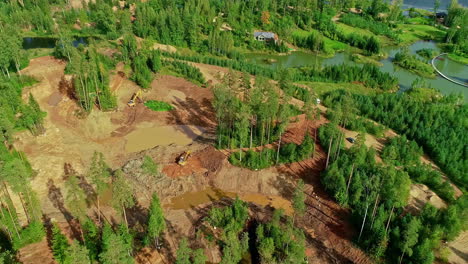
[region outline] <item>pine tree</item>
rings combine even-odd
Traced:
[[[134,260],[129,254],[130,249],[128,247],[122,237],[114,233],[111,229],[109,225],[105,234],[103,230],[103,251],[99,254],[99,259],[102,264],[130,264],[134,263]]]
[[[305,210],[305,201],[304,186],[305,188],[304,182],[300,179],[297,184],[296,188],[293,195],[293,207],[295,211],[295,214],[301,216],[304,214]]]
[[[65,183],[66,189],[66,203],[69,210],[73,216],[83,223],[85,221],[87,213],[86,193],[84,191],[80,186],[80,183],[78,177],[74,175],[69,175]]]
[[[63,263],[66,264],[91,264],[90,258],[89,257],[89,253],[88,249],[84,246],[80,245],[78,241],[74,240],[66,252],[65,257]]]
[[[98,223],[100,224],[101,220],[100,201],[100,196],[109,188],[108,183],[110,179],[110,170],[108,166],[105,162],[104,157],[102,153],[94,152],[90,167],[87,176],[95,187],[95,191],[96,195],[95,200],[98,213]]]
[[[66,237],[61,232],[60,228],[55,224],[54,224],[52,228],[52,253],[53,251],[54,259],[56,260],[60,263],[65,263],[67,252],[70,246]]]
[[[191,251],[193,251],[189,248],[188,243],[186,238],[183,238],[180,242],[179,247],[176,254],[177,258],[175,263],[178,264],[192,264],[191,260],[190,262]]]
[[[156,248],[159,246],[159,238],[163,230],[165,229],[166,225],[163,213],[157,193],[153,193],[152,200],[150,206],[148,225],[148,231],[147,235],[149,239],[153,240]]]
[[[203,249],[198,249],[193,251],[192,260],[192,264],[205,264],[207,260],[207,258]]]
[[[128,228],[128,222],[126,212],[126,208],[130,208],[134,206],[135,203],[133,190],[127,179],[126,179],[124,174],[121,170],[117,170],[114,174],[113,178],[112,191],[113,194],[112,199],[112,204],[115,210],[122,214],[127,228]]]
[[[89,253],[89,258],[92,260],[97,260],[99,252],[100,252],[101,236],[99,228],[96,225],[90,218],[87,218],[82,225],[83,234],[84,238],[84,243]]]

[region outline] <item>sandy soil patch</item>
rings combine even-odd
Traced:
[[[18,259],[24,264],[35,264],[39,263],[44,264],[54,264],[58,263],[54,260],[51,249],[49,247],[47,240],[44,238],[43,240],[37,243],[31,244],[24,247],[19,250],[18,255]]]
[[[448,247],[451,252],[450,256],[449,257],[449,263],[454,264],[464,264],[468,263],[468,231],[464,231],[453,241],[448,243]]]
[[[447,204],[435,193],[429,189],[426,185],[422,184],[412,184],[410,191],[410,199],[408,203],[407,209],[415,213],[421,211],[425,204],[429,203],[439,209],[447,207]]]
[[[174,46],[170,45],[160,44],[161,43],[156,43],[153,45],[153,49],[157,50],[161,50],[161,51],[173,53],[177,52],[177,50]]]

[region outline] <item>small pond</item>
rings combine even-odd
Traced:
[[[27,37],[23,38],[23,44],[22,42],[23,49],[27,49],[46,48],[54,48],[56,44],[57,39],[56,38],[44,37]],[[86,45],[88,43],[88,39],[84,37],[80,37],[73,40],[73,45],[76,47],[80,44]]]

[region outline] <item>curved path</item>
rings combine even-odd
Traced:
[[[434,63],[435,60],[441,56],[445,55],[448,53],[443,53],[433,58],[431,62],[432,66],[437,73],[441,76],[449,81],[450,81],[456,84],[466,87],[468,87],[468,84],[462,83],[452,79],[445,75],[437,69]]]

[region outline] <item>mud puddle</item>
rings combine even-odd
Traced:
[[[201,191],[186,193],[182,195],[172,198],[170,204],[165,205],[165,207],[176,210],[183,209],[189,209],[196,206],[207,203],[219,200],[223,198],[234,198],[238,195],[241,200],[248,202],[252,202],[261,206],[269,206],[273,207],[277,209],[283,209],[287,215],[292,215],[293,211],[292,207],[291,202],[279,196],[258,194],[255,193],[239,194],[232,192],[228,192],[215,188],[208,188]]]
[[[125,137],[126,141],[125,150],[128,153],[137,152],[160,145],[165,146],[172,144],[183,145],[187,145],[193,142],[193,140],[205,132],[205,128],[194,126],[160,126],[156,127],[142,127],[130,133]]]

